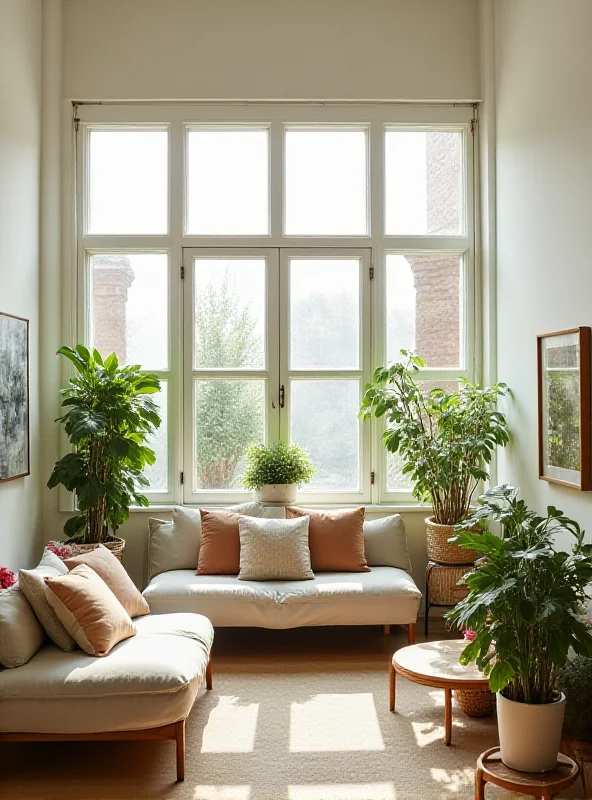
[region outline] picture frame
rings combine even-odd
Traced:
[[[30,415],[29,354],[29,320],[22,317],[0,312],[0,483],[15,480],[30,475],[30,438],[29,421]]]
[[[592,431],[591,408],[591,327],[579,327],[537,336],[538,423],[539,478],[548,482],[585,491],[592,490]]]

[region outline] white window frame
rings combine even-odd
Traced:
[[[183,406],[183,283],[180,277],[184,248],[357,249],[370,250],[373,275],[369,301],[369,336],[371,353],[364,367],[369,376],[385,359],[386,298],[385,253],[390,252],[408,255],[432,253],[462,254],[465,284],[466,341],[464,370],[425,370],[421,377],[427,380],[479,379],[481,347],[479,285],[475,254],[476,212],[474,186],[476,149],[473,136],[474,107],[470,104],[424,105],[396,104],[344,104],[328,102],[306,104],[259,103],[161,104],[124,103],[78,104],[75,109],[77,135],[64,139],[65,231],[70,247],[65,247],[67,287],[62,338],[72,344],[87,340],[88,293],[86,280],[88,252],[112,252],[167,251],[170,265],[169,296],[170,342],[168,427],[169,441],[169,493],[149,496],[152,503],[172,504],[186,500],[180,476],[187,468],[187,442]],[[185,142],[188,129],[236,129],[265,128],[269,130],[270,232],[267,236],[194,236],[185,234]],[[368,130],[368,197],[369,231],[366,236],[284,236],[284,131],[295,128]],[[90,128],[169,129],[169,227],[167,235],[89,236],[85,232],[86,202],[83,191],[76,191],[88,174],[87,134]],[[422,130],[455,130],[463,133],[466,224],[463,236],[386,236],[384,232],[385,160],[384,136],[387,129]],[[412,503],[410,491],[386,492],[386,453],[381,442],[382,423],[374,421],[364,423],[364,490],[358,502],[375,504]],[[314,504],[336,504],[336,498],[328,495],[315,497]],[[72,114],[69,107],[67,118],[69,130]],[[377,477],[370,485],[370,472]],[[224,502],[234,502],[229,495]]]

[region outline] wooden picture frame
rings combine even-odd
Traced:
[[[30,389],[29,366],[30,349],[29,342],[29,320],[22,317],[0,312],[0,483],[18,479],[30,475]]]
[[[539,478],[548,482],[585,491],[592,491],[592,431],[591,408],[591,327],[580,327],[537,336],[538,426]]]

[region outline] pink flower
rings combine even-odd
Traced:
[[[14,585],[16,581],[14,573],[10,570],[5,567],[0,567],[0,590],[9,588]]]
[[[72,547],[66,544],[62,545],[57,542],[50,541],[46,546],[48,550],[49,550],[59,557],[63,559],[71,557],[74,553]]]
[[[471,629],[465,629],[463,632],[464,639],[468,641],[473,641],[476,637],[477,635],[475,631]]]

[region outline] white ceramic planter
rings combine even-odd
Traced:
[[[511,769],[527,772],[544,772],[552,770],[556,767],[562,731],[565,709],[565,694],[555,703],[539,705],[520,703],[509,700],[498,692],[496,702],[501,755],[503,763]]]
[[[294,502],[296,498],[298,488],[298,484],[270,484],[261,486],[257,491],[257,499],[261,502],[265,502],[284,503],[289,504]]]

